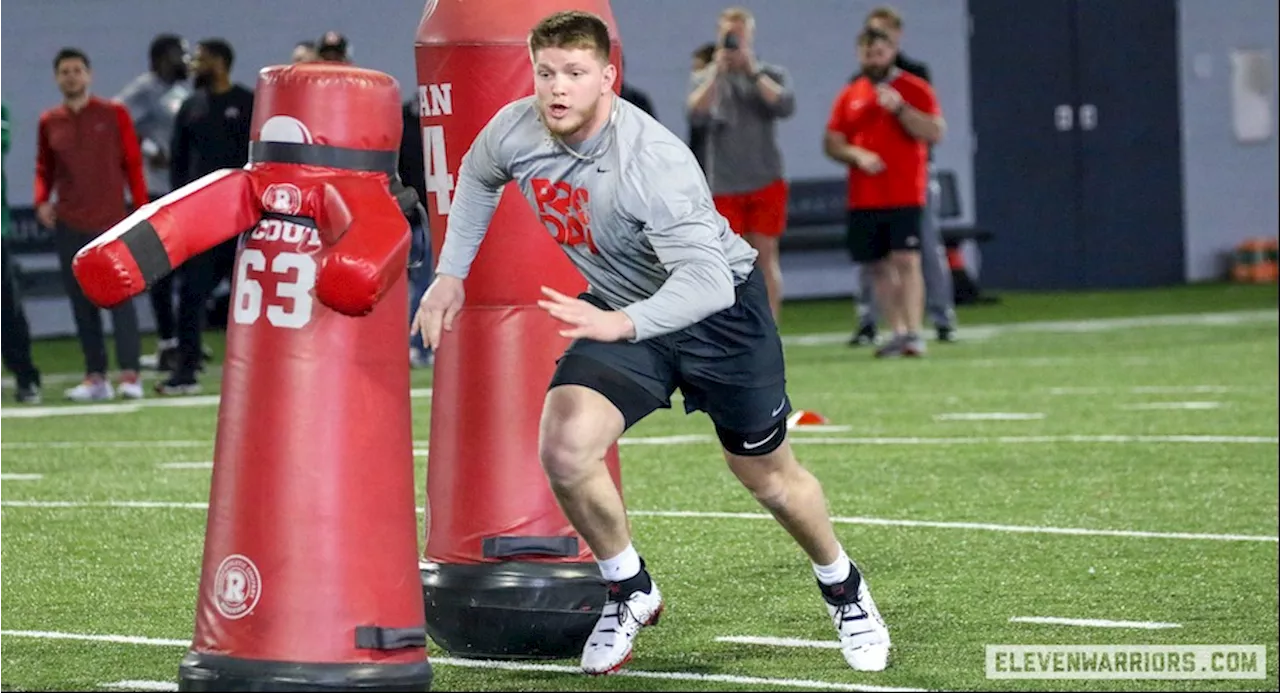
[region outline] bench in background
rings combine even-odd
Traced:
[[[847,184],[844,178],[791,179],[787,230],[780,241],[780,251],[846,251],[845,240],[847,209]],[[939,169],[934,175],[940,187],[938,214],[943,242],[950,258],[961,253],[961,245],[967,242],[979,245],[992,239],[995,235],[988,230],[956,222],[963,216],[957,181],[953,171]],[[995,300],[981,293],[977,278],[962,263],[951,263],[956,304],[964,304]]]

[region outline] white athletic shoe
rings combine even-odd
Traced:
[[[69,399],[76,402],[104,401],[113,399],[115,393],[110,383],[105,380],[87,380],[65,391],[65,396]]]
[[[142,399],[145,394],[141,379],[136,379],[132,381],[123,381],[118,384],[117,390],[121,397],[125,399]]]
[[[603,675],[615,673],[631,659],[634,640],[642,627],[656,625],[664,607],[661,594],[655,582],[648,593],[635,591],[624,599],[617,601],[611,593],[603,608],[602,613],[586,643],[581,660],[581,668],[586,674]]]
[[[852,587],[847,580],[843,585],[823,586],[822,591],[828,612],[838,633],[841,644],[841,651],[848,665],[859,671],[883,671],[887,665],[890,643],[889,632],[872,598],[864,576],[859,582],[856,597],[848,600],[845,590]]]

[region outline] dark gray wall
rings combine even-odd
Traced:
[[[1277,209],[1277,135],[1264,142],[1244,144],[1237,141],[1233,129],[1231,99],[1232,51],[1238,49],[1267,49],[1272,56],[1271,89],[1272,127],[1280,127],[1280,115],[1277,111],[1277,47],[1278,11],[1275,0],[1183,0],[1180,4],[1180,39],[1185,207],[1186,275],[1189,280],[1218,279],[1226,269],[1225,256],[1238,242],[1253,236],[1276,237],[1279,224]]]
[[[388,72],[402,82],[407,96],[415,80],[412,46],[423,0],[226,0],[212,4],[187,0],[5,0],[0,61],[3,71],[3,94],[15,122],[14,145],[7,163],[13,203],[29,204],[34,153],[34,128],[39,112],[58,101],[50,60],[61,45],[80,46],[94,62],[96,94],[111,96],[146,67],[146,47],[153,34],[176,30],[191,39],[219,34],[231,41],[238,55],[233,77],[252,86],[258,67],[286,61],[295,41],[336,29],[349,35],[357,64]],[[788,68],[795,78],[799,103],[796,115],[780,128],[788,175],[795,177],[840,176],[844,172],[821,155],[820,141],[832,100],[854,68],[853,39],[862,16],[874,5],[868,1],[831,0],[753,1],[743,3],[758,14],[758,53]],[[627,60],[628,81],[651,94],[662,122],[682,136],[688,131],[681,106],[687,84],[690,52],[714,35],[717,14],[728,2],[717,0],[613,0]],[[968,214],[971,185],[965,3],[954,0],[902,0],[897,3],[907,19],[906,49],[933,67],[942,105],[951,127],[949,138],[937,150],[939,164],[959,171]]]

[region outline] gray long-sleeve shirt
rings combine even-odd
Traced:
[[[784,167],[776,132],[776,120],[792,116],[795,109],[795,98],[788,71],[779,66],[761,63],[758,69],[783,88],[780,98],[771,104],[762,98],[756,78],[741,72],[722,72],[706,69],[692,75],[689,91],[690,95],[709,79],[717,79],[715,96],[709,112],[688,112],[691,125],[704,127],[706,132],[704,166],[711,189],[715,195],[744,193],[758,190],[784,177]]]
[[[164,152],[167,159],[171,154],[169,149],[177,113],[182,103],[192,92],[185,82],[165,83],[152,71],[139,76],[123,89],[116,97],[130,112],[141,147],[148,158],[145,162],[144,171],[149,193],[166,193],[171,190],[168,166],[155,167],[148,159],[153,152]]]
[[[733,304],[736,287],[751,273],[757,252],[730,230],[726,221],[715,210],[707,184],[689,148],[665,127],[632,104],[614,97],[612,121],[591,139],[572,148],[551,136],[539,118],[535,97],[525,97],[502,108],[481,131],[462,160],[437,272],[465,279],[507,182],[514,181],[540,220],[589,283],[591,292],[612,308],[624,311],[635,325],[636,341],[681,330]]]

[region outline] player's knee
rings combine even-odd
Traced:
[[[772,511],[778,511],[787,507],[788,501],[788,486],[785,482],[784,475],[781,471],[773,470],[748,480],[743,478],[744,485],[760,505]]]
[[[540,438],[539,447],[539,455],[541,464],[550,484],[554,487],[564,487],[573,486],[590,472],[594,465],[598,463],[603,454],[587,426],[575,425],[572,421],[567,423],[548,427]]]
[[[898,268],[902,270],[909,270],[920,267],[920,252],[917,250],[894,250],[890,256],[890,261]]]

